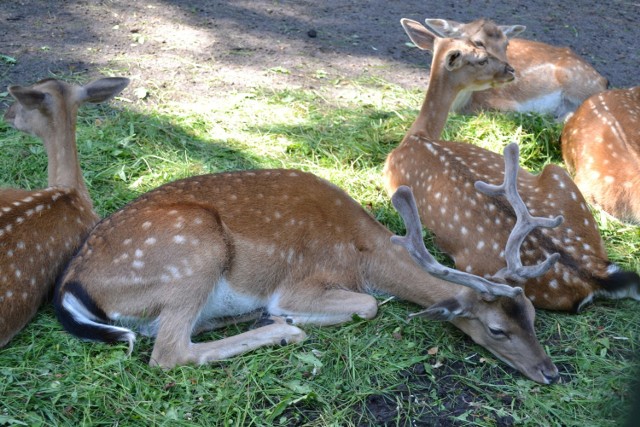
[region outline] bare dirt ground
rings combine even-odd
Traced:
[[[203,96],[209,97],[259,86],[304,88],[330,86],[335,78],[378,77],[408,88],[425,88],[427,80],[426,68],[430,57],[405,44],[409,41],[398,22],[403,17],[422,21],[428,17],[468,21],[481,17],[491,18],[500,24],[523,24],[528,27],[523,37],[572,48],[591,63],[618,88],[639,85],[640,0],[606,0],[591,2],[546,0],[533,2],[523,0],[491,1],[365,0],[361,1],[259,0],[222,1],[218,0],[84,0],[72,1],[50,0],[0,0],[0,104],[10,102],[3,89],[10,84],[28,84],[53,75],[64,77],[80,74],[85,81],[105,73],[128,76],[133,80],[127,91],[145,88],[149,90],[149,102],[179,101],[188,102]],[[383,396],[373,396],[366,405],[382,424],[394,419],[394,403]],[[468,404],[462,402],[446,410],[453,415],[463,413]],[[420,365],[407,375],[407,381],[420,382]],[[429,425],[445,425],[436,420],[424,420]],[[510,425],[510,420],[497,420],[498,425]],[[442,384],[446,384],[447,375],[443,372]]]
[[[49,0],[2,0],[0,4],[0,55],[0,89],[12,84],[29,84],[47,76],[85,73],[88,79],[106,71],[127,74],[134,80],[128,91],[145,86],[154,100],[189,100],[203,96],[214,96],[217,91],[241,90],[258,85],[276,87],[314,87],[331,84],[331,77],[379,77],[406,87],[425,87],[427,75],[425,69],[431,58],[404,44],[409,41],[398,22],[405,16],[420,21],[427,17],[467,21],[480,17],[490,18],[501,24],[523,24],[528,27],[523,37],[570,47],[589,61],[617,87],[639,85],[637,68],[640,61],[637,43],[640,33],[640,1],[604,0],[599,2],[557,1],[475,1],[431,2],[422,0],[308,1],[248,0],[228,1],[212,0],[87,0],[71,1]],[[318,79],[319,72],[329,79]]]

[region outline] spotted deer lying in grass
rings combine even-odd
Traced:
[[[396,241],[415,255],[418,265],[404,248],[391,242],[392,234],[343,191],[314,175],[294,170],[256,170],[197,176],[169,183],[145,194],[96,226],[56,286],[54,301],[57,316],[66,330],[81,338],[107,342],[128,341],[131,352],[135,338],[132,328],[155,338],[150,364],[168,368],[187,363],[201,364],[227,358],[264,346],[295,343],[306,338],[298,324],[332,325],[347,322],[355,315],[369,320],[375,316],[378,308],[374,293],[390,294],[428,308],[423,314],[434,320],[449,320],[477,342],[536,382],[549,383],[557,380],[558,371],[537,341],[534,329],[535,310],[521,290],[437,265],[428,254],[420,237],[421,226],[416,214],[405,219],[413,237]],[[191,336],[204,331],[262,317],[261,327],[213,342],[192,343]],[[395,198],[404,216],[414,211],[410,190],[404,188]]]
[[[545,113],[554,115],[558,120],[562,121],[590,96],[607,89],[608,81],[587,62],[570,49],[525,39],[511,38],[525,30],[525,26],[497,26],[493,22],[481,19],[468,23],[462,23],[441,19],[426,19],[426,25],[440,37],[465,38],[477,46],[510,63],[515,68],[516,78],[512,83],[483,91],[465,90],[460,92],[452,107],[452,112],[473,113],[483,110],[490,110]]]
[[[82,86],[73,85],[51,79],[43,80],[29,87],[11,86],[7,89],[15,101],[4,114],[4,119],[15,128],[41,138],[46,148],[48,159],[48,187],[41,190],[0,189],[0,244],[3,253],[0,259],[0,347],[4,345],[28,323],[52,288],[56,277],[98,220],[82,176],[77,156],[75,132],[78,107],[85,102],[103,102],[114,96],[126,87],[128,80],[123,78],[104,78]]]
[[[627,89],[619,89],[602,92],[587,99],[566,123],[561,136],[562,155],[569,171],[574,177],[576,183],[588,201],[600,207],[608,213],[623,221],[640,223],[640,86]]]
[[[465,62],[465,55],[476,59],[485,50],[476,47],[466,40],[440,38],[415,21],[402,20],[403,26],[414,44],[433,51],[431,74],[426,96],[419,114],[398,148],[389,153],[384,169],[385,185],[390,195],[402,184],[412,187],[424,225],[434,233],[437,245],[453,259],[457,268],[480,276],[491,275],[505,264],[505,247],[510,229],[515,222],[514,210],[500,197],[489,197],[476,191],[473,184],[480,179],[494,183],[503,179],[504,158],[500,155],[467,143],[439,140],[450,106],[458,92],[485,73],[471,61]],[[563,215],[566,221],[558,228],[533,231],[524,241],[521,253],[526,264],[535,264],[556,251],[561,257],[551,270],[540,277],[516,280],[537,308],[577,312],[596,296],[617,298],[629,296],[640,300],[640,277],[635,273],[623,271],[609,261],[596,224],[581,193],[565,171],[557,165],[547,165],[538,176],[521,169],[518,174],[519,192],[531,212],[543,217]],[[450,67],[452,55],[462,64],[456,68]],[[500,60],[486,53],[489,63]]]

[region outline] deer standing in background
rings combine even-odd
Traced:
[[[412,187],[424,225],[434,233],[437,245],[453,259],[458,269],[482,276],[491,275],[504,266],[506,244],[509,232],[515,221],[513,210],[501,197],[490,197],[475,191],[474,184],[479,179],[492,182],[503,180],[504,158],[500,155],[467,143],[439,140],[453,99],[466,85],[473,85],[478,75],[484,75],[484,68],[477,65],[478,58],[485,58],[489,64],[501,61],[465,39],[442,39],[415,21],[402,19],[402,25],[414,44],[433,53],[430,79],[425,99],[419,114],[398,148],[390,152],[384,167],[385,186],[390,195],[402,184]],[[524,241],[521,254],[527,264],[535,264],[555,252],[561,254],[558,262],[545,274],[536,278],[511,279],[525,289],[525,293],[538,308],[576,312],[597,296],[613,298],[631,297],[640,300],[640,277],[635,273],[624,271],[609,261],[596,224],[581,193],[566,172],[558,165],[547,165],[537,177],[521,169],[518,175],[518,184],[522,197],[531,212],[543,217],[563,215],[566,221],[558,228],[533,231]],[[453,57],[459,63],[459,67],[451,67]]]
[[[621,220],[640,224],[640,86],[628,89],[620,89],[607,91],[594,95],[585,101],[565,124],[561,137],[562,155],[569,171],[574,177],[575,182],[588,201],[600,207],[605,211]]]
[[[557,120],[562,121],[590,96],[607,89],[608,81],[588,63],[569,48],[552,46],[544,43],[523,39],[511,38],[525,30],[525,26],[496,26],[493,22],[481,19],[466,24],[442,19],[426,19],[426,25],[440,37],[465,38],[478,47],[482,47],[492,54],[508,62],[515,68],[516,79],[510,84],[482,91],[466,90],[460,92],[452,107],[452,112],[473,113],[483,110],[489,110],[544,113],[553,115]]]
[[[82,177],[77,154],[75,133],[78,107],[85,102],[103,102],[114,96],[126,87],[128,80],[123,78],[104,78],[82,86],[71,85],[54,79],[43,80],[29,87],[11,86],[7,89],[15,101],[6,112],[4,119],[17,129],[41,138],[46,148],[48,159],[48,187],[41,190],[0,189],[0,318],[0,347],[4,345],[28,323],[50,291],[56,278],[98,219]]]
[[[66,330],[81,338],[107,342],[128,341],[130,353],[136,337],[131,327],[156,338],[149,364],[167,368],[188,363],[201,364],[227,358],[264,346],[300,342],[306,335],[296,324],[334,325],[350,321],[354,315],[370,320],[377,314],[377,302],[372,293],[390,294],[428,308],[422,313],[434,320],[449,320],[477,342],[534,381],[547,384],[556,381],[559,372],[538,343],[533,326],[535,311],[522,290],[440,266],[430,257],[420,237],[396,240],[416,257],[417,264],[405,249],[391,242],[392,233],[370,216],[359,204],[339,188],[311,174],[295,170],[256,170],[197,176],[169,183],[145,194],[97,225],[72,261],[56,287],[54,300],[57,316]],[[261,327],[213,342],[192,343],[191,336],[203,331],[261,317]],[[396,198],[411,234],[420,236],[421,227],[409,190],[404,188]]]

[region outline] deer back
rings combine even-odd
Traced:
[[[608,213],[624,221],[640,223],[640,86],[628,89],[619,89],[602,92],[587,99],[566,123],[561,136],[562,155],[569,171],[574,177],[576,183],[589,202],[599,206]]]
[[[44,189],[40,191],[0,190],[0,246],[4,255],[0,264],[1,273],[0,280],[0,345],[5,345],[35,314],[39,306],[49,294],[55,279],[67,261],[77,249],[90,228],[96,221],[95,215],[84,203],[76,191],[66,189]]]
[[[325,269],[328,277],[331,270],[352,271],[359,258],[350,255],[373,250],[373,245],[380,244],[380,225],[362,211],[361,207],[336,187],[309,174],[292,170],[266,170],[262,171],[232,172],[194,177],[166,184],[146,194],[98,224],[88,238],[84,247],[69,266],[66,276],[80,278],[83,283],[96,283],[91,291],[106,311],[137,311],[116,306],[139,303],[136,299],[129,300],[126,291],[119,292],[116,284],[106,287],[88,278],[100,276],[113,277],[128,290],[132,283],[118,277],[138,277],[167,284],[167,289],[158,289],[159,294],[171,295],[183,291],[171,284],[174,277],[187,275],[201,259],[216,258],[238,291],[259,298],[273,294],[275,288],[293,271],[302,276]],[[204,252],[193,260],[191,254],[195,247]],[[373,228],[379,230],[369,239],[364,231]],[[297,281],[292,278],[286,284],[294,287]],[[170,248],[170,252],[157,252],[157,248]],[[184,249],[184,260],[177,256]],[[353,271],[348,281],[354,283]],[[311,188],[314,193],[312,198],[308,194]],[[122,295],[121,301],[113,295]],[[149,301],[139,301],[145,306]]]

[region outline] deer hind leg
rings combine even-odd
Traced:
[[[367,320],[376,316],[378,307],[376,299],[370,295],[338,288],[327,288],[326,283],[318,278],[309,278],[291,290],[282,292],[277,299],[270,304],[267,309],[271,315],[284,317],[290,322],[296,324],[334,325],[347,322],[353,319],[354,314]]]
[[[258,311],[235,317],[227,322],[223,320],[214,325],[214,322],[202,322],[201,318],[206,310],[207,293],[211,294],[217,286],[222,286],[222,269],[220,265],[210,267],[205,277],[217,283],[213,286],[205,288],[206,292],[200,292],[203,288],[200,273],[191,280],[183,280],[179,286],[190,294],[165,301],[157,322],[158,326],[155,342],[149,365],[170,368],[178,365],[189,364],[199,365],[232,357],[267,345],[282,345],[303,341],[306,334],[298,328],[289,324],[283,318],[277,318],[269,325],[216,341],[193,343],[190,338],[194,333],[220,326],[257,317]]]

